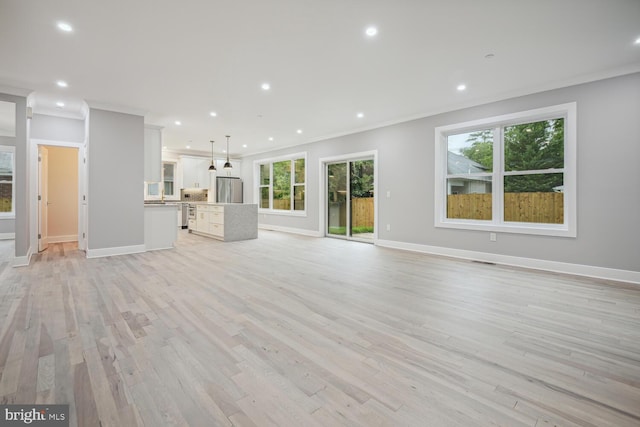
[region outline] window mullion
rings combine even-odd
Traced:
[[[294,203],[295,183],[295,161],[293,158],[290,162],[290,211],[294,211]]]
[[[273,181],[274,177],[273,172],[273,162],[271,162],[270,165],[270,169],[269,190],[269,209],[272,210],[274,205],[273,200]]]
[[[493,154],[493,169],[492,182],[493,193],[492,200],[493,204],[492,209],[492,222],[495,224],[503,224],[503,207],[504,203],[503,184],[504,154],[504,133],[501,127],[498,126],[493,129],[493,137],[494,141]]]

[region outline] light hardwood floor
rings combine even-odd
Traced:
[[[262,231],[258,240],[228,243],[181,233],[175,250],[87,260],[72,244],[54,244],[25,268],[5,268],[0,271],[0,403],[70,403],[71,426],[232,426],[640,426],[640,286],[502,267],[386,249],[367,244]]]

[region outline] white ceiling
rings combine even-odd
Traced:
[[[114,108],[145,114],[145,122],[164,126],[164,145],[179,150],[190,144],[195,151],[210,152],[210,139],[216,140],[216,151],[221,153],[228,133],[233,157],[290,146],[503,98],[640,70],[640,16],[640,0],[270,0],[223,1],[219,0],[50,0],[46,1],[0,0],[0,85],[34,90],[35,110],[48,113],[80,107],[85,99],[90,106]],[[57,21],[66,21],[74,27],[73,33],[63,33],[56,28]],[[368,39],[364,30],[371,25],[378,27],[378,35]],[[60,78],[70,83],[66,90],[55,86]],[[64,109],[53,106],[57,98],[67,104]],[[465,82],[467,90],[459,93],[455,86]],[[271,91],[260,89],[263,82],[271,83]]]

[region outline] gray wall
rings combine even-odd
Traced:
[[[640,271],[640,227],[638,223],[640,208],[640,119],[640,73],[629,75],[525,96],[437,115],[369,131],[249,157],[242,159],[246,201],[253,201],[253,161],[301,151],[307,151],[307,217],[294,217],[279,215],[259,215],[259,223],[315,231],[320,230],[318,210],[320,185],[318,181],[319,158],[378,149],[378,192],[383,196],[390,189],[392,198],[379,197],[378,239],[561,262],[635,271]],[[577,227],[577,238],[571,238],[499,233],[497,242],[490,242],[488,232],[434,228],[434,127],[575,101],[577,104]],[[384,224],[391,224],[391,232],[385,231]]]
[[[29,182],[28,173],[28,156],[26,110],[26,98],[0,93],[0,100],[16,103],[16,136],[12,137],[0,136],[0,145],[15,146],[15,198],[15,220],[0,220],[0,233],[15,233],[15,255],[19,257],[26,256],[29,248],[29,233],[28,224],[29,212],[27,191]]]
[[[58,117],[39,114],[34,114],[31,120],[30,134],[30,138],[79,143],[84,143],[84,120]]]
[[[131,115],[95,109],[91,109],[89,114],[88,175],[88,250],[97,249],[144,245],[143,167],[144,163],[144,120],[142,116]]]

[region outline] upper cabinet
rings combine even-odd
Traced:
[[[150,125],[145,125],[144,134],[144,181],[149,182],[160,182],[162,179],[162,137],[161,133],[162,127]]]
[[[182,188],[209,188],[209,172],[210,160],[209,158],[186,156],[182,155],[180,158],[183,176],[182,184]]]
[[[231,169],[224,169],[223,167],[226,162],[226,159],[215,159],[215,165],[217,169],[217,176],[223,176],[240,177],[240,172],[241,162],[238,160],[230,160],[232,167]]]

